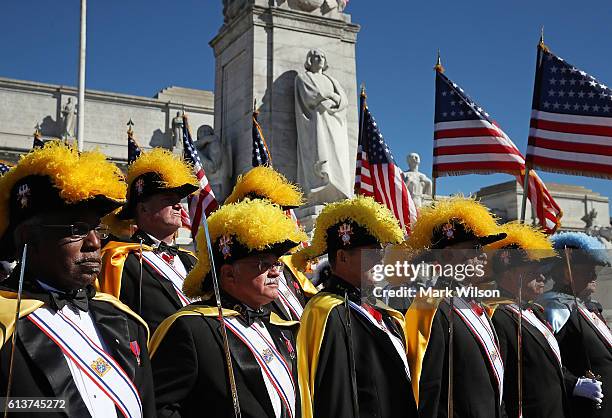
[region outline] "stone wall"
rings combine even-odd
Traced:
[[[154,98],[150,98],[107,92],[87,90],[85,97],[85,149],[99,148],[114,161],[122,162],[127,159],[127,123],[131,118],[134,123],[135,137],[141,147],[146,149],[155,146],[170,146],[172,137],[172,119],[178,111],[184,108],[188,115],[194,140],[198,127],[205,124],[213,126],[213,92],[175,87],[162,89]],[[75,104],[77,100],[77,90],[71,87],[27,81],[0,78],[0,159],[15,161],[20,153],[27,151],[31,148],[35,126],[39,123],[44,139],[62,136],[64,127],[61,111],[70,97]]]

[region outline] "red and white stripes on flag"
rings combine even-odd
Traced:
[[[469,120],[467,121],[441,122],[435,124],[434,139],[434,177],[451,176],[470,174],[480,174],[507,173],[515,176],[520,185],[524,185],[525,162],[524,157],[512,141],[498,126],[486,120]],[[528,199],[534,208],[541,227],[548,233],[553,233],[559,225],[562,215],[562,211],[553,198],[540,178],[534,170],[530,170],[529,177]]]
[[[191,221],[191,236],[195,238],[199,227],[202,221],[202,213],[206,217],[219,207],[206,175],[197,151],[193,144],[188,124],[187,116],[183,114],[183,135],[184,159],[192,166],[199,183],[199,192],[188,197],[189,217]]]
[[[367,105],[365,91],[361,91],[361,104],[359,142],[356,165],[355,193],[372,197],[378,202],[388,207],[397,219],[407,235],[410,233],[412,223],[416,221],[417,215],[417,209],[404,181],[401,169],[396,165],[392,154],[381,132]]]

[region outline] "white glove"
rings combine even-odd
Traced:
[[[579,377],[573,391],[573,395],[582,397],[587,398],[597,403],[598,405],[602,403],[603,397],[602,386],[602,382],[598,381],[598,380],[585,377]]]

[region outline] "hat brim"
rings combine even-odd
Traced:
[[[182,199],[190,195],[199,189],[198,186],[188,183],[187,183],[180,186],[164,188],[160,188],[153,193],[150,194],[146,197],[161,193],[175,193],[179,195],[181,200]],[[123,207],[117,214],[117,218],[121,220],[125,220],[134,219],[136,214],[135,212],[137,200],[133,199],[128,199],[128,201]]]
[[[507,237],[507,233],[501,232],[503,233],[493,234],[481,237],[477,237],[476,240],[480,245],[484,246],[504,239]]]

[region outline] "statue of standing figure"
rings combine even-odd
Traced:
[[[184,125],[182,111],[177,111],[176,116],[172,120],[172,133],[173,137],[170,149],[173,153],[178,154],[182,156],[183,152],[183,134],[182,130]]]
[[[313,49],[308,52],[304,66],[306,71],[297,75],[295,82],[295,104],[297,135],[297,179],[309,203],[316,204],[340,200],[351,196],[353,191],[353,179],[354,173],[350,172],[349,144],[346,113],[348,101],[345,91],[337,80],[327,74],[328,64],[325,53],[318,49]]]
[[[422,206],[422,195],[431,195],[432,191],[432,181],[423,173],[419,172],[420,156],[416,153],[412,153],[407,156],[407,161],[409,168],[409,170],[403,173],[405,183],[417,207]]]
[[[66,140],[71,139],[75,137],[75,127],[76,113],[76,109],[71,97],[69,97],[67,102],[62,109],[61,114],[62,112],[63,126],[62,139]]]
[[[208,125],[203,125],[198,128],[197,135],[197,140],[194,144],[200,155],[201,161],[214,194],[217,200],[221,203],[230,194],[232,185],[232,150],[228,143],[215,134],[213,128]]]

